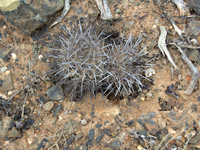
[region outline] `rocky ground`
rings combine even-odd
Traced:
[[[70,26],[76,21],[80,19],[89,17],[91,21],[99,20],[99,11],[95,1],[83,0],[71,1],[71,8],[67,15],[61,23],[52,28],[48,28],[53,21],[38,29],[30,36],[25,35],[17,28],[5,20],[1,18],[0,25],[0,92],[0,148],[9,150],[16,149],[38,150],[47,149],[79,150],[94,149],[136,149],[140,150],[151,149],[200,149],[199,119],[200,105],[200,95],[199,81],[197,82],[191,95],[186,95],[183,94],[191,81],[192,73],[187,64],[182,60],[181,55],[175,48],[168,49],[180,71],[182,77],[181,81],[175,73],[172,78],[171,68],[172,67],[167,58],[163,56],[158,47],[157,44],[160,33],[159,26],[165,26],[168,30],[167,42],[179,38],[177,34],[173,34],[174,31],[169,21],[159,13],[162,13],[155,3],[155,1],[143,0],[109,0],[109,6],[114,17],[121,17],[113,24],[113,28],[117,29],[122,36],[123,32],[127,37],[131,33],[134,37],[138,37],[140,33],[147,36],[139,46],[142,48],[147,44],[148,58],[155,58],[153,68],[156,72],[151,77],[153,82],[136,97],[130,97],[111,101],[106,97],[99,94],[90,101],[89,97],[84,97],[83,101],[79,102],[70,101],[66,98],[63,100],[51,100],[62,96],[62,88],[52,89],[53,85],[48,79],[46,73],[48,69],[47,62],[45,55],[48,50],[49,40],[52,35],[58,34],[62,25]],[[199,34],[200,30],[198,17],[193,20],[191,19],[173,17],[178,27],[183,30],[187,23],[186,29],[189,39],[194,47],[198,47],[200,42]],[[200,64],[199,49],[188,49],[186,53],[188,57],[199,70]],[[171,2],[166,2],[164,7],[170,16],[179,16],[180,13],[177,7]],[[61,13],[58,13],[55,18],[59,17]],[[190,14],[196,14],[193,10]]]

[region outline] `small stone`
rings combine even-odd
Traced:
[[[110,148],[117,149],[119,149],[121,145],[120,141],[118,140],[116,140],[112,142],[110,146]]]
[[[138,102],[146,100],[145,99],[145,95],[142,93],[141,93],[137,96],[137,100]]]
[[[21,134],[14,126],[8,136],[9,137],[13,138],[17,137],[21,137]]]
[[[70,145],[71,145],[73,141],[71,137],[68,141],[67,139],[67,144]]]
[[[8,74],[4,81],[2,85],[2,89],[6,91],[10,91],[14,90],[14,87],[12,83],[12,79],[11,74]]]
[[[81,132],[77,134],[75,138],[75,140],[76,142],[83,138],[83,134]]]
[[[78,15],[82,14],[83,12],[83,11],[82,7],[79,7],[76,13]]]
[[[147,98],[152,98],[153,94],[149,92],[146,94]]]
[[[43,105],[43,107],[46,111],[50,111],[53,107],[54,106],[54,102],[50,101],[49,101]]]
[[[99,128],[103,125],[101,124],[95,124],[97,125],[94,127]]]
[[[61,103],[60,105],[59,103],[55,109],[54,109],[53,113],[53,117],[54,117],[61,111],[62,107]]]
[[[134,122],[134,120],[130,120],[132,121],[128,121],[127,120],[126,125],[131,126]]]
[[[62,88],[60,86],[54,85],[53,87],[49,89],[46,93],[51,100],[63,100],[64,98],[64,96]]]
[[[187,54],[190,60],[192,61],[196,61],[198,57],[199,53],[198,50],[191,50],[186,52],[189,52]]]
[[[2,34],[0,30],[0,42],[2,38]]]
[[[103,132],[107,135],[112,137],[112,133],[111,133],[110,129],[103,129]]]
[[[70,135],[74,133],[78,130],[79,124],[78,122],[72,119],[71,119],[65,123],[64,124],[63,129],[63,133],[66,135]]]
[[[0,120],[0,138],[4,139],[10,127],[11,123],[11,117],[6,116],[6,118],[5,116],[1,122]]]
[[[0,88],[2,86],[3,80],[0,79]]]
[[[200,102],[200,96],[198,96],[197,99],[198,102]]]
[[[96,143],[99,143],[104,136],[104,134],[102,134],[98,136],[95,140]]]
[[[90,129],[88,136],[89,140],[92,141],[93,141],[94,137],[94,129]]]

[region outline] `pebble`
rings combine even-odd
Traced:
[[[110,129],[103,129],[103,132],[107,135],[112,137],[112,133],[111,133]]]
[[[95,124],[97,125],[94,127],[99,128],[103,125],[101,124]]]
[[[93,141],[94,137],[94,129],[90,129],[88,136],[89,140],[92,141]]]
[[[132,121],[128,121],[127,120],[126,125],[131,126],[134,122],[134,120],[130,120]]]
[[[149,123],[155,125],[156,125],[156,122],[151,119],[156,117],[156,112],[151,112],[146,114],[145,114],[139,117],[137,120],[140,125],[144,126],[144,123]]]
[[[3,80],[0,79],[0,88],[2,86]]]
[[[4,81],[2,85],[2,89],[6,91],[10,91],[14,90],[14,85],[13,87],[12,81],[11,74],[8,74]]]
[[[70,135],[74,133],[78,130],[79,125],[78,121],[71,119],[70,120],[65,123],[64,122],[63,129],[63,133],[66,135]]]
[[[2,34],[0,30],[0,42],[2,38]]]
[[[82,7],[79,7],[76,13],[78,15],[82,14],[83,12],[83,11]]]
[[[83,135],[81,131],[80,133],[79,133],[75,136],[75,140],[76,142],[83,138]]]
[[[116,140],[112,142],[110,146],[110,148],[117,149],[119,149],[121,145],[120,141],[118,140]]]
[[[197,99],[198,103],[200,100],[200,96],[198,96]]]
[[[59,103],[54,110],[53,113],[53,117],[54,117],[61,111],[62,107],[61,103],[60,105]]]
[[[6,117],[3,118],[1,122],[0,120],[0,138],[4,139],[10,127],[11,121],[11,117],[6,116]]]
[[[59,86],[55,85],[49,89],[46,93],[51,100],[63,100],[64,98],[64,96],[62,88]]]
[[[13,138],[17,137],[21,137],[21,134],[14,126],[8,136],[9,137]]]
[[[95,140],[95,143],[99,143],[102,139],[104,136],[104,134],[99,135]]]
[[[54,102],[50,101],[46,102],[48,103],[43,104],[43,108],[47,111],[49,111],[53,108],[54,104]]]

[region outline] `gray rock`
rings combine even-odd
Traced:
[[[69,120],[69,121],[64,124],[63,129],[63,133],[66,135],[70,135],[77,131],[79,126],[79,123],[76,121],[72,119]]]
[[[14,90],[14,87],[13,87],[11,74],[8,74],[4,81],[2,85],[2,89],[6,91],[10,91]]]
[[[82,7],[79,7],[76,13],[78,15],[82,14],[83,12],[83,11]]]
[[[75,138],[75,140],[76,142],[83,138],[83,134],[82,133],[78,133]]]
[[[189,24],[187,29],[188,31],[188,35],[189,35],[193,36],[191,35],[196,36],[200,35],[200,21],[197,21],[193,19]]]
[[[11,121],[11,117],[5,116],[7,117],[4,117],[0,124],[0,138],[4,139],[10,127]]]
[[[94,129],[90,129],[88,136],[89,140],[92,141],[93,141],[94,137]]]
[[[33,30],[34,31],[37,28],[42,26],[42,25],[50,20],[52,15],[56,12],[62,9],[64,5],[64,0],[53,0],[55,1],[49,0],[33,0],[29,1],[25,0],[14,0],[10,1],[6,0],[1,0],[3,1],[0,6],[0,14],[4,16],[7,21],[11,23],[15,26],[22,30],[25,34],[29,36]]]
[[[116,140],[112,142],[110,146],[110,148],[112,148],[116,150],[120,149],[121,144],[119,140]]]
[[[8,136],[9,137],[13,138],[17,137],[21,137],[21,134],[14,126]]]
[[[53,117],[57,115],[61,110],[62,109],[62,105],[60,104],[58,104],[54,110],[53,113]]]
[[[188,0],[188,5],[193,9],[199,14],[200,14],[200,1],[198,0]]]
[[[104,136],[104,134],[99,135],[95,140],[95,143],[99,143],[102,139]]]
[[[0,42],[2,38],[2,34],[0,30]]]
[[[188,57],[191,61],[196,61],[198,58],[199,54],[198,50],[192,49],[193,50],[188,50],[186,53]],[[199,29],[200,29],[200,28],[199,27]]]
[[[156,117],[156,112],[151,112],[146,114],[145,114],[139,117],[137,120],[140,125],[144,126],[144,123],[149,123],[155,125],[156,125],[156,122],[151,119]]]
[[[49,89],[46,93],[51,100],[63,100],[64,98],[64,96],[62,88],[60,86],[54,85],[53,87]]]
[[[110,129],[103,129],[103,132],[107,135],[112,137],[112,133],[111,133]]]
[[[54,102],[50,101],[46,103],[43,105],[43,107],[46,111],[50,111],[53,107],[54,106]]]

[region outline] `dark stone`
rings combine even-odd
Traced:
[[[95,115],[94,117],[94,112],[91,112],[90,114],[94,119]]]
[[[103,125],[101,124],[95,124],[97,125],[94,127],[99,128]]]
[[[104,136],[104,134],[99,135],[95,140],[95,143],[99,143]]]
[[[67,139],[67,144],[70,145],[71,145],[73,141],[71,137],[68,141]]]
[[[50,142],[45,138],[43,138],[44,143],[45,142]]]
[[[146,130],[140,130],[136,131],[141,135],[144,135],[146,138],[147,136],[148,131]]]
[[[51,35],[50,34],[48,31],[49,26],[45,25],[37,29],[32,33],[31,37],[33,41],[37,41],[41,39],[43,39]]]
[[[6,20],[23,31],[26,35],[30,36],[32,31],[33,31],[37,28],[42,26],[42,25],[50,20],[53,14],[62,9],[64,5],[64,1],[62,0],[53,0],[55,1],[49,0],[34,0],[28,1],[24,0],[20,0],[18,7],[12,8],[8,11],[6,10],[2,10],[1,9],[0,14],[4,16]]]
[[[107,120],[104,122],[104,126],[105,125],[110,122]]]
[[[2,38],[2,34],[0,30],[0,42]]]
[[[126,125],[131,126],[132,123],[133,125],[134,121],[135,120],[133,120],[126,122]]]
[[[120,141],[118,140],[116,140],[112,142],[110,146],[110,148],[117,149],[119,149],[121,145]]]
[[[61,110],[62,109],[62,105],[60,104],[59,103],[55,109],[54,109],[53,113],[53,117],[57,115]]]
[[[3,80],[0,79],[0,88],[2,86]]]
[[[198,105],[194,104],[191,106],[192,112],[197,112],[198,110],[197,106]]]
[[[36,149],[37,150],[41,150],[39,149],[43,148],[43,141],[41,141],[41,142]]]
[[[83,11],[82,7],[79,7],[76,13],[78,15],[82,14],[83,12]]]
[[[156,125],[156,122],[151,119],[156,117],[156,113],[155,112],[151,112],[147,114],[145,114],[143,115],[138,118],[137,120],[140,125],[144,126],[144,123],[149,123],[155,125]]]
[[[197,99],[197,101],[200,101],[200,96],[198,96]]]
[[[63,129],[63,133],[66,135],[70,135],[77,131],[79,126],[79,123],[76,121],[72,119],[71,119],[65,123],[64,124]]]
[[[94,137],[94,129],[91,129],[89,132],[88,137],[90,141],[93,141]]]
[[[193,36],[191,35],[196,36],[200,35],[200,21],[197,21],[193,19],[189,24],[188,27],[187,31],[188,29],[188,35]]]
[[[200,1],[198,0],[188,0],[188,5],[193,9],[200,15]]]
[[[64,96],[62,88],[59,86],[55,85],[49,89],[46,93],[51,100],[63,100],[64,98]]]
[[[4,26],[6,24],[4,20],[3,19],[0,23],[0,26]]]
[[[112,137],[112,133],[111,133],[110,129],[103,129],[103,132],[107,135]]]
[[[4,55],[6,56],[2,59],[6,62],[9,62],[7,61],[11,58],[7,55]]]

